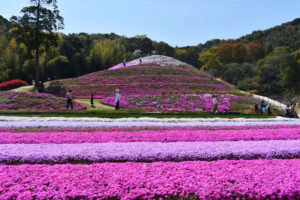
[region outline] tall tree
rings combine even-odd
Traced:
[[[18,17],[14,16],[10,19],[14,22],[15,27],[13,31],[16,35],[17,39],[26,45],[29,51],[35,51],[35,78],[36,84],[40,79],[40,69],[39,62],[41,51],[41,46],[44,45],[46,50],[50,48],[53,45],[57,45],[58,36],[56,31],[64,27],[63,19],[60,15],[57,5],[57,0],[30,0],[30,6],[25,7],[21,10],[22,16]]]
[[[292,102],[300,99],[297,98],[295,99],[300,92],[300,84],[299,80],[300,74],[300,64],[297,60],[296,56],[289,54],[280,64],[280,73],[284,87],[285,86],[287,90],[286,98],[290,101],[291,104],[295,104],[297,102]]]
[[[213,73],[214,73],[221,67],[222,63],[219,59],[219,56],[217,54],[218,48],[216,47],[212,47],[210,50],[204,53],[200,54],[199,59],[199,61],[205,63],[202,67],[202,69],[209,70],[210,72],[210,80],[213,80],[212,75],[213,77]]]

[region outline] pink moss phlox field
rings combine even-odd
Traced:
[[[0,163],[12,164],[25,163],[68,163],[72,162],[77,163],[112,162],[128,162],[126,161],[141,162],[170,161],[187,161],[202,160],[239,159],[270,159],[279,158],[283,159],[300,158],[300,140],[268,140],[266,141],[232,141],[210,142],[172,142],[168,143],[152,142],[117,143],[92,143],[70,144],[0,144]]]
[[[153,110],[163,110],[170,111],[168,110],[177,111],[211,111],[213,107],[212,94],[176,94],[170,95],[170,94],[162,96],[140,95],[141,94],[133,96],[124,96],[120,102],[120,106],[125,107],[140,109]],[[227,111],[231,111],[232,100],[238,100],[240,96],[229,94],[223,94],[218,96],[218,110],[222,112]],[[101,100],[101,103],[111,105],[115,105],[115,101],[114,97],[108,97]]]
[[[231,161],[225,160],[209,162],[204,161],[184,162],[128,163],[109,163],[85,165],[73,165],[69,164],[59,165],[0,165],[0,199],[92,199],[107,199],[112,198],[124,200],[143,199],[175,198],[177,196],[193,196],[202,199],[282,199],[292,200],[300,199],[299,187],[300,167],[300,159],[283,160],[275,159],[273,160],[245,160]]]
[[[179,130],[205,130],[209,131],[216,130],[253,130],[260,131],[266,129],[299,129],[300,125],[258,125],[256,126],[214,126],[216,127],[210,126],[181,126],[183,127],[175,126],[168,127],[164,126],[153,126],[131,127],[99,127],[95,128],[81,127],[78,128],[74,127],[36,127],[26,128],[4,127],[0,127],[0,133],[10,132],[11,133],[28,133],[47,132],[51,133],[56,132],[119,132],[142,131],[164,131],[168,130],[169,131],[174,130],[178,131]]]
[[[193,70],[187,66],[161,66],[154,63],[150,64],[140,64],[126,68],[120,68],[116,70],[105,70],[89,74],[75,78],[61,81],[56,85],[55,83],[51,84],[46,88],[47,92],[63,97],[70,88],[73,92],[74,97],[86,98],[90,98],[90,91],[94,90],[94,97],[100,98],[113,97],[115,89],[118,88],[122,96],[133,96],[138,94],[144,96],[150,95],[154,96],[161,95],[162,92],[179,90],[182,91],[207,90],[214,91],[227,91],[233,88],[221,82],[215,80],[210,81],[208,73]]]
[[[81,121],[75,118],[65,118],[61,119],[49,118],[45,117],[40,119],[34,118],[17,117],[13,119],[8,117],[7,119],[2,118],[0,121],[0,127],[29,128],[51,127],[70,128],[70,127],[77,128],[89,128],[120,127],[156,127],[185,127],[190,126],[197,127],[201,126],[208,127],[219,127],[230,126],[228,127],[237,126],[250,126],[257,127],[255,126],[276,125],[288,125],[295,126],[300,125],[300,120],[293,120],[295,119],[279,121],[281,120],[264,119],[252,120],[238,119],[240,120],[229,120],[217,119],[213,121],[202,119],[176,119],[166,120],[162,119],[146,118],[141,120],[138,118],[135,119],[131,118],[108,119],[100,118],[89,118],[89,120],[83,120]]]
[[[1,101],[0,108],[2,110],[31,110],[35,111],[42,110],[62,110],[66,109],[66,101],[64,98],[53,96],[55,95],[42,93],[28,92],[17,92],[7,91],[5,92],[0,92],[0,97]],[[73,105],[75,110],[81,110],[86,109],[86,106],[79,103],[75,101],[73,101]]]
[[[123,132],[118,132],[114,131],[110,132],[102,132],[98,131],[92,132],[49,132],[27,133],[26,132],[18,133],[0,132],[0,144],[7,144],[20,143],[27,144],[50,143],[58,144],[67,143],[92,143],[115,142],[182,142],[205,141],[225,141],[252,140],[250,141],[259,140],[291,140],[300,139],[300,128],[283,128],[281,129],[261,129],[239,130],[217,130],[213,131],[205,130],[152,130]]]

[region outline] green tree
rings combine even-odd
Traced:
[[[107,68],[108,68],[123,61],[125,54],[126,50],[124,46],[117,40],[112,41],[107,39],[99,42],[95,44],[95,48],[100,49],[101,60],[104,67]]]
[[[300,83],[299,79],[300,75],[300,63],[298,62],[297,61],[296,57],[292,55],[288,55],[280,64],[280,73],[282,80],[283,84],[286,88],[287,89],[287,93],[286,97],[292,101],[300,91]]]
[[[69,62],[67,57],[63,56],[58,56],[48,61],[46,65],[45,72],[47,74],[48,78],[55,79],[60,78],[64,78],[68,77],[69,73],[68,72]]]
[[[57,45],[58,34],[54,33],[59,29],[63,29],[64,24],[63,19],[60,15],[56,4],[58,0],[30,0],[30,6],[22,8],[21,12],[23,15],[19,17],[14,16],[10,19],[14,22],[15,27],[13,33],[16,35],[17,39],[26,45],[29,51],[35,51],[35,80],[37,83],[40,79],[40,61],[39,61],[41,46],[44,45],[47,51],[51,45]]]
[[[210,50],[204,53],[200,54],[199,59],[199,61],[203,62],[204,64],[201,69],[208,70],[210,72],[211,76],[210,75],[210,80],[214,80],[213,79],[212,77],[215,72],[220,68],[222,64],[220,60],[219,61],[219,56],[217,54],[218,48],[216,47],[212,47]]]
[[[199,54],[195,48],[189,47],[191,48],[183,49],[176,48],[176,52],[175,57],[176,58],[181,61],[185,62],[199,68],[200,66],[199,59],[198,61],[199,55]]]
[[[5,59],[4,64],[5,62],[5,68],[8,69],[9,75],[7,75],[11,78],[16,78],[17,76],[17,70],[19,62],[19,59],[17,47],[17,43],[15,38],[12,38],[9,43],[5,53],[4,55]]]
[[[283,47],[277,47],[274,51],[264,58],[259,60],[257,64],[257,75],[256,77],[260,86],[259,91],[259,93],[268,94],[278,94],[284,91],[284,88],[281,82],[280,69],[280,64],[289,54],[287,48]]]
[[[175,52],[175,49],[167,44],[168,43],[160,42],[153,42],[153,45],[157,55],[164,55],[168,56],[173,57]]]

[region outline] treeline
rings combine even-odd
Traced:
[[[286,94],[286,96],[292,97],[300,93],[300,39],[300,17],[294,20],[264,31],[255,31],[251,34],[242,37],[236,40],[212,40],[197,46],[197,49],[201,51],[198,61],[202,62],[202,69],[209,70],[212,74],[225,80],[226,81],[235,85],[242,90],[252,90],[256,93],[263,94],[268,96],[282,94]]]
[[[191,64],[200,67],[198,60],[199,53],[193,46],[185,49],[174,48],[163,42],[159,42],[153,41],[144,35],[129,38],[117,35],[113,33],[109,34],[91,34],[83,33],[66,35],[59,32],[58,37],[58,45],[48,48],[41,46],[40,65],[40,76],[42,81],[50,80],[74,77],[97,71],[106,69],[121,62],[125,59],[128,61],[142,56],[146,56],[154,53],[156,54],[174,57]],[[29,52],[26,46],[18,41],[12,33],[13,28],[9,21],[0,16],[0,82],[18,78],[31,82],[35,76],[35,59],[34,52]]]
[[[300,85],[300,49],[294,51],[287,47],[277,47],[270,52],[264,48],[264,46],[259,43],[240,44],[233,41],[228,41],[223,43],[218,47],[212,47],[207,51],[200,54],[199,59],[203,64],[202,69],[207,70],[215,76],[235,85],[242,90],[253,90],[253,92],[266,95],[274,95],[286,92],[293,96],[299,93]]]

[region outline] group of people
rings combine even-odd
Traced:
[[[39,81],[35,83],[34,80],[32,82],[34,86],[35,86],[39,93],[44,93],[44,83],[41,81]]]
[[[255,103],[254,108],[256,114],[263,114],[267,113],[268,115],[272,115],[272,104],[270,103],[267,105],[266,105],[264,100],[262,100],[259,108],[258,102]],[[287,105],[285,111],[285,116],[287,117],[291,117],[298,116],[294,108]],[[69,90],[66,96],[66,101],[67,105],[66,107],[68,111],[69,107],[73,110],[72,95],[72,90]],[[119,89],[116,89],[115,94],[115,110],[121,109],[120,108],[120,106],[121,96],[119,92]],[[213,95],[213,105],[212,112],[214,112],[218,111],[218,102],[217,95]],[[94,107],[94,93],[95,92],[91,91],[91,99],[90,97],[91,107],[95,108]]]
[[[285,109],[285,117],[294,118],[299,118],[299,117],[295,109],[295,106],[291,106],[288,104]]]
[[[123,67],[127,66],[126,65],[126,59],[124,59],[123,62]],[[143,58],[139,57],[139,63],[142,64],[142,59]]]
[[[72,94],[72,90],[69,90],[66,96],[66,109],[68,110],[70,106],[70,109],[73,110],[73,104],[72,99],[73,101]],[[121,95],[119,93],[119,89],[116,89],[115,100],[115,108],[117,111],[120,107],[120,105]],[[91,107],[95,108],[94,103],[94,93],[95,92],[91,91],[91,97],[90,99]]]
[[[263,114],[267,113],[268,115],[272,115],[272,104],[270,103],[267,105],[266,105],[264,100],[262,100],[261,103],[260,107],[258,106],[258,102],[255,103],[254,108],[256,114]]]

